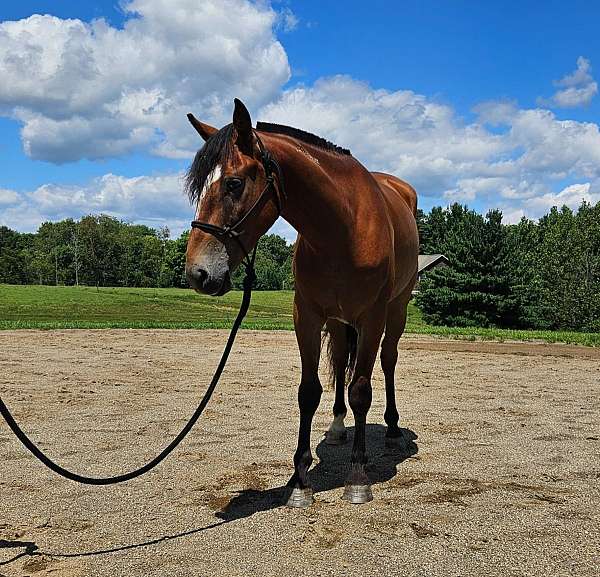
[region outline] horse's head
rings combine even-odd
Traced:
[[[198,151],[188,173],[186,183],[191,202],[196,203],[196,220],[223,228],[233,226],[252,209],[267,186],[267,175],[263,161],[261,146],[253,130],[249,112],[241,101],[236,99],[232,122],[219,130],[199,121],[189,113],[188,118],[206,144]],[[245,257],[244,251],[251,251],[260,238],[275,221],[278,215],[277,205],[272,202],[259,203],[236,232],[241,234],[237,241],[232,237],[219,239],[197,227],[192,229],[187,245],[186,260],[186,273],[189,283],[196,291],[215,296],[224,294],[231,289],[231,274]]]

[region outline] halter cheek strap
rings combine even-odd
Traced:
[[[243,261],[247,272],[253,269],[256,252],[256,245],[251,256],[240,237],[246,232],[241,228],[244,224],[261,211],[264,206],[269,200],[273,199],[279,215],[282,211],[283,200],[286,198],[281,168],[270,152],[264,146],[258,134],[254,132],[260,153],[261,163],[266,175],[266,184],[258,198],[247,212],[233,224],[223,227],[194,219],[191,223],[191,227],[212,235],[224,244],[228,239],[236,242],[242,251],[244,257]],[[275,185],[275,175],[278,179]]]

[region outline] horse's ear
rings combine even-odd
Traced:
[[[207,124],[203,123],[196,119],[192,113],[188,113],[187,117],[189,121],[205,142],[213,135],[218,131],[218,129]]]
[[[235,98],[234,101],[235,105],[233,115],[233,124],[237,133],[237,138],[236,143],[241,150],[245,153],[251,155],[252,153],[253,134],[252,129],[252,123],[250,115],[246,107],[239,99]]]

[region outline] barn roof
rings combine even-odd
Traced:
[[[430,255],[418,255],[418,272],[419,274],[436,266],[440,264],[449,264],[449,261],[445,255],[441,254],[434,254]]]

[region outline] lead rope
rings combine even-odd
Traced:
[[[244,261],[245,269],[245,277],[243,281],[244,294],[240,308],[231,330],[219,363],[210,384],[198,406],[184,427],[168,446],[157,456],[145,465],[125,474],[102,478],[84,476],[73,472],[61,466],[44,454],[19,426],[0,396],[0,413],[20,442],[37,458],[50,469],[63,477],[79,483],[91,485],[110,485],[124,482],[140,476],[154,468],[166,458],[181,442],[191,430],[203,412],[209,401],[224,369],[238,330],[246,314],[250,304],[253,283],[255,279],[254,263],[256,252],[256,247],[250,257],[247,253]]]
[[[195,411],[181,431],[161,453],[145,465],[128,473],[104,478],[89,477],[77,474],[59,465],[42,452],[18,425],[0,396],[0,413],[20,442],[37,458],[50,469],[63,477],[83,484],[96,485],[111,485],[127,481],[140,476],[151,470],[161,462],[176,448],[192,429],[207,405],[219,380],[225,366],[239,328],[247,312],[251,300],[252,286],[256,278],[254,266],[256,254],[256,246],[250,254],[239,237],[244,233],[239,229],[249,216],[261,208],[261,204],[267,201],[269,192],[273,193],[278,212],[281,213],[282,203],[281,195],[285,200],[285,190],[280,166],[264,146],[258,134],[255,132],[266,177],[266,185],[256,202],[242,218],[232,226],[222,227],[194,220],[190,225],[214,236],[222,242],[227,239],[236,241],[244,256],[245,276],[243,283],[244,292],[240,309],[231,330],[219,363],[209,386]],[[274,184],[273,168],[277,176],[278,186]]]

